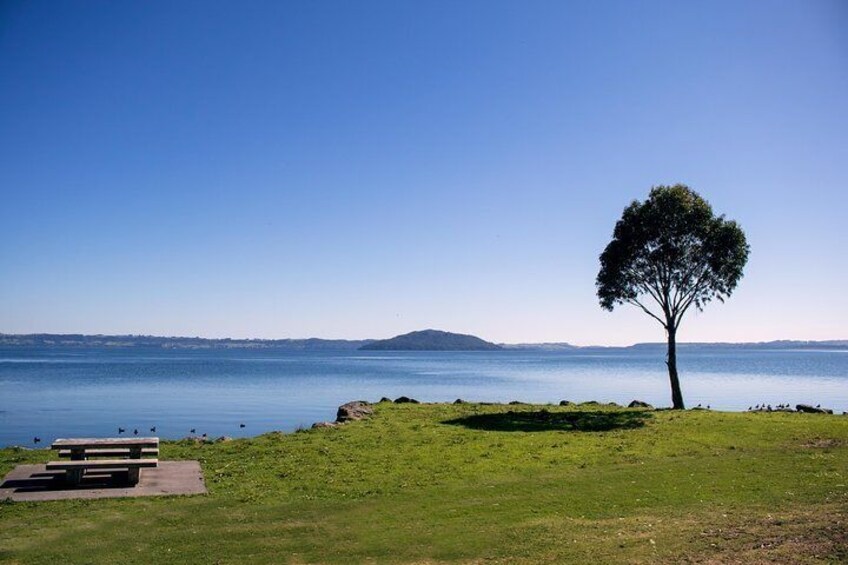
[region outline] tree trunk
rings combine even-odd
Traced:
[[[684,403],[680,386],[677,369],[676,358],[676,327],[670,323],[667,327],[668,343],[668,348],[667,363],[672,393],[672,397],[673,409],[685,409]]]

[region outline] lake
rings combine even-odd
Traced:
[[[334,420],[336,406],[352,399],[370,400],[405,395],[424,401],[452,401],[458,398],[474,401],[505,402],[516,400],[538,403],[593,400],[623,403],[639,398],[659,407],[671,405],[663,350],[656,348],[564,351],[428,352],[375,352],[343,351],[305,352],[258,350],[174,350],[127,348],[0,348],[0,445],[32,445],[33,436],[41,437],[44,446],[57,437],[116,436],[119,426],[146,436],[154,425],[160,438],[185,438],[192,429],[210,436],[250,436],[273,430],[290,431],[323,420]],[[679,360],[683,394],[688,406],[707,405],[720,410],[744,410],[757,403],[821,404],[840,413],[848,410],[848,351],[820,350],[767,350],[732,347],[681,351]]]

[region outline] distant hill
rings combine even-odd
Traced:
[[[0,333],[0,347],[53,347],[74,348],[91,347],[136,348],[187,349],[195,350],[206,349],[247,349],[307,351],[324,350],[354,350],[374,340],[333,340],[313,338],[303,339],[281,339],[277,340],[257,339],[213,339],[194,337],[170,337],[127,335],[40,334],[13,335]]]
[[[476,351],[501,350],[501,346],[470,335],[452,333],[429,329],[400,335],[390,339],[374,341],[359,348],[360,350],[373,351]]]

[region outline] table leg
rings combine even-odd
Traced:
[[[82,479],[84,475],[84,469],[70,469],[66,471],[66,483],[73,486],[77,486],[81,484]],[[78,461],[85,460],[86,458],[84,449],[72,447],[70,457],[71,461]]]
[[[83,475],[84,469],[67,469],[65,475],[66,483],[73,486],[78,486],[81,482]]]

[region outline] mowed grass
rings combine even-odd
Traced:
[[[157,562],[264,563],[610,562],[838,562],[848,560],[848,417],[804,414],[638,411],[602,406],[404,405],[376,404],[373,418],[334,429],[319,429],[290,434],[272,433],[251,439],[200,445],[186,441],[163,443],[161,459],[200,459],[210,493],[203,496],[0,504],[0,560],[24,563],[146,563]],[[0,474],[19,463],[49,460],[49,451],[0,450]]]

